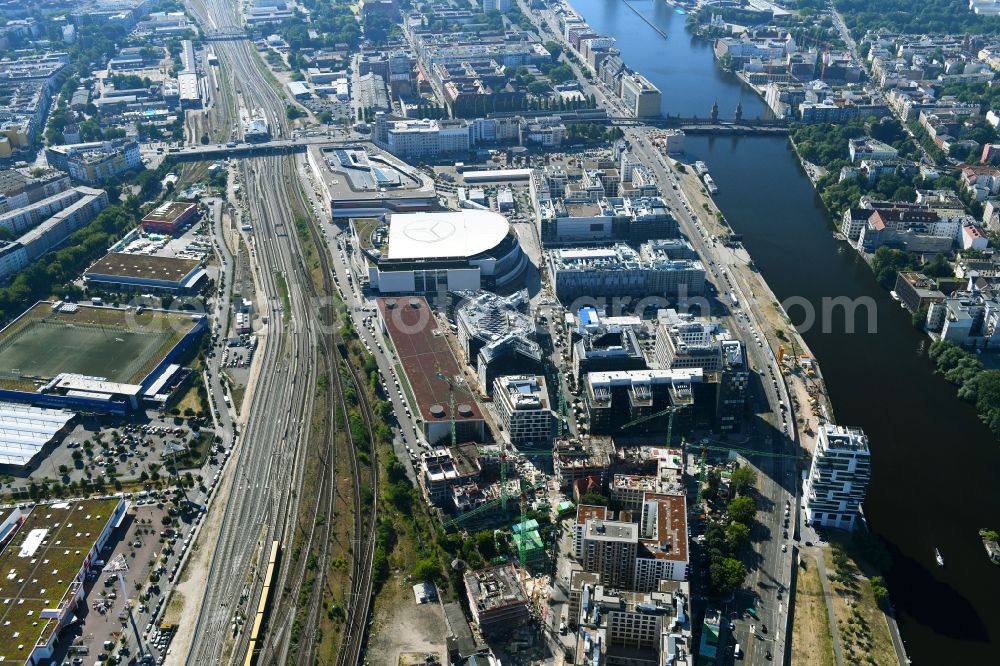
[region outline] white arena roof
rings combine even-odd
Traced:
[[[389,229],[388,258],[394,260],[469,257],[485,252],[497,246],[508,234],[510,225],[504,216],[490,211],[464,210],[456,212],[407,213],[391,215]]]
[[[0,403],[0,464],[17,465],[25,465],[61,430],[66,426],[75,414],[69,411],[28,406],[15,403]]]

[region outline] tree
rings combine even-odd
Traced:
[[[706,475],[706,488],[703,495],[708,500],[713,501],[717,498],[719,489],[721,484],[721,475],[719,471],[715,469],[710,469]]]
[[[207,145],[210,141],[209,135],[207,133],[203,133],[200,138],[200,143],[204,145]]]
[[[729,517],[732,521],[749,524],[753,521],[757,508],[753,498],[746,496],[740,496],[730,501],[727,510]]]
[[[977,394],[976,407],[980,418],[991,430],[995,436],[1000,436],[1000,370],[987,370],[978,374],[976,382],[977,388]]]
[[[418,580],[434,582],[440,576],[441,572],[440,565],[436,557],[432,556],[418,561],[414,568],[413,576]]]
[[[609,498],[601,493],[592,491],[580,496],[579,504],[601,506],[609,506]]]
[[[726,535],[726,540],[730,548],[733,552],[737,552],[746,546],[750,541],[750,531],[748,526],[742,522],[733,521],[727,526],[725,531]]]
[[[884,609],[889,601],[889,595],[883,579],[881,576],[873,576],[869,582],[874,597],[877,604]]]
[[[495,540],[493,534],[490,530],[484,530],[477,533],[475,537],[476,548],[485,559],[489,560],[496,557],[497,553]]]
[[[550,70],[547,75],[549,79],[556,83],[562,83],[574,79],[575,75],[572,68],[565,64],[561,64]]]
[[[739,468],[732,473],[730,480],[730,486],[734,494],[739,495],[746,495],[750,493],[755,486],[757,479],[757,474],[751,467],[745,466]]]
[[[557,42],[553,40],[549,40],[544,43],[544,47],[550,54],[554,62],[559,60],[560,55],[563,50],[562,46]]]
[[[328,124],[331,122],[333,115],[329,110],[323,110],[316,115],[318,122],[324,124]]]
[[[730,557],[726,557],[710,565],[710,581],[713,588],[720,595],[727,595],[740,587],[747,574],[745,566],[737,559]]]

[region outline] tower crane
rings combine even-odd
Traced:
[[[457,443],[454,391],[459,390],[469,396],[479,404],[479,399],[470,389],[463,384],[447,376],[439,370],[435,373],[437,378],[445,382],[449,387],[449,399],[451,434],[451,441],[453,448]],[[508,446],[505,442],[501,442],[500,463],[501,489],[501,497],[502,511],[506,513],[508,499],[513,496],[507,490],[508,466]]]

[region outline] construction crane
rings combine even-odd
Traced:
[[[668,449],[671,445],[672,441],[672,432],[675,414],[683,408],[679,406],[671,406],[659,412],[636,419],[623,425],[622,429],[628,428],[660,417],[666,415],[668,416],[668,424],[665,444]]]
[[[695,502],[690,508],[692,512],[700,508],[705,474],[705,462],[708,451],[712,451],[728,453],[733,452],[748,458],[755,457],[802,460],[806,457],[794,454],[767,452],[738,447],[729,446],[722,442],[705,438],[695,445],[700,450],[699,463],[699,472],[697,478],[697,488]],[[713,447],[710,443],[719,445]]]
[[[118,554],[104,569],[104,573],[115,575],[121,591],[125,607],[138,647],[140,661],[145,661],[146,655],[141,637],[132,612],[132,605],[125,579],[125,575],[129,569],[123,554]]]
[[[435,374],[437,378],[445,382],[449,387],[449,400],[451,435],[451,443],[453,447],[457,445],[457,439],[455,413],[455,404],[454,393],[455,389],[460,390],[471,397],[478,403],[478,397],[463,384],[445,375],[442,371],[438,370]],[[506,514],[508,499],[512,496],[507,491],[508,465],[508,452],[506,443],[502,441],[500,456],[501,496],[502,511]]]
[[[754,457],[801,460],[805,459],[804,455],[788,453],[768,452],[745,448],[725,445],[725,443],[714,440],[703,439],[694,445],[697,448],[702,451],[733,452],[748,458]],[[711,446],[707,443],[718,444],[722,446]]]
[[[495,509],[501,502],[501,497],[496,498],[441,524],[446,529],[458,526],[476,517]],[[544,480],[524,488],[523,486],[518,494],[524,497],[533,492],[545,486],[546,482]]]

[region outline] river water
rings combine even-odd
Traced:
[[[873,476],[864,507],[871,528],[887,546],[893,562],[887,578],[908,655],[915,663],[1000,663],[995,647],[1000,645],[1000,569],[989,563],[976,530],[982,527],[1000,528],[1000,445],[977,419],[973,407],[957,399],[955,388],[935,375],[923,352],[929,340],[910,326],[910,316],[874,280],[870,271],[853,250],[832,236],[832,223],[785,138],[687,136],[685,161],[705,160],[721,192],[715,197],[734,230],[745,235],[745,245],[778,298],[804,297],[820,313],[824,297],[868,298],[876,305],[873,332],[868,334],[868,317],[858,317],[854,334],[848,333],[842,316],[804,332],[804,337],[821,365],[838,423],[864,428],[872,447]],[[717,100],[722,118],[731,117],[739,101],[747,118],[763,116],[766,107],[757,95],[715,65],[710,44],[693,39],[685,30],[685,17],[660,0],[631,0],[631,4],[668,34],[666,41],[618,0],[573,0],[573,5],[596,32],[616,38],[624,60],[662,89],[664,113],[706,117]],[[947,566],[941,569],[934,562],[934,548],[939,547]],[[791,308],[792,320],[801,321],[801,309]]]

